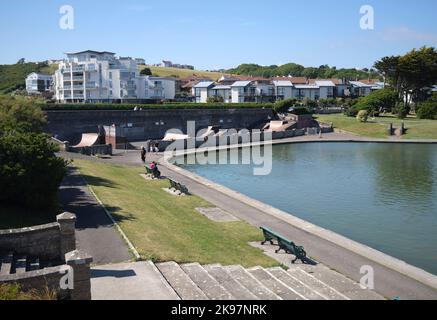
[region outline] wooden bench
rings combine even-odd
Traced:
[[[306,263],[306,256],[307,258],[306,252],[302,246],[296,246],[293,242],[286,238],[280,235],[265,227],[260,228],[263,232],[265,240],[260,244],[264,245],[267,241],[274,245],[273,241],[276,240],[279,247],[274,253],[279,253],[282,249],[287,253],[295,256],[296,259],[292,260],[293,265],[297,260],[301,260],[303,264]]]
[[[188,188],[184,185],[180,183],[175,180],[168,178],[169,182],[170,182],[171,188],[172,188],[181,192],[185,194],[189,195],[189,193]]]

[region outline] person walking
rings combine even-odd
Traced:
[[[146,163],[146,160],[147,152],[144,146],[142,146],[141,149],[141,159],[143,163]]]

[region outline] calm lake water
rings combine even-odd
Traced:
[[[313,143],[309,144],[277,145],[273,147],[273,170],[269,176],[254,176],[252,165],[183,165],[184,168],[211,180],[320,226],[326,228],[431,272],[437,275],[437,146],[429,145],[338,143]]]

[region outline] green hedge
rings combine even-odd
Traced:
[[[237,104],[229,103],[166,103],[164,104],[47,104],[42,106],[42,109],[47,111],[56,110],[132,110],[136,107],[144,109],[226,109],[249,108],[273,108],[273,104],[269,103],[241,103]]]

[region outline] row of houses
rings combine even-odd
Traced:
[[[62,103],[97,103],[120,102],[139,102],[153,100],[174,100],[176,90],[175,79],[140,75],[137,64],[144,62],[130,57],[116,57],[115,53],[88,50],[74,53],[68,53],[67,58],[59,63],[58,68],[53,76],[34,73],[29,75],[26,80],[26,88],[29,93],[52,91],[57,102]]]
[[[138,65],[143,63],[143,60],[126,57],[116,57],[114,52],[86,50],[81,52],[67,53],[67,58],[58,62],[58,68],[53,76],[35,73],[30,74],[26,80],[26,87],[29,94],[35,93],[52,92],[54,100],[60,103],[108,103],[130,102],[135,103],[148,102],[152,100],[173,100],[184,92],[187,99],[200,103],[206,103],[212,96],[227,103],[268,102],[293,98],[302,100],[306,98],[314,100],[341,97],[357,97],[366,96],[374,90],[382,89],[385,85],[377,81],[364,80],[360,81],[346,81],[338,79],[309,79],[301,77],[285,77],[267,78],[226,75],[221,77],[217,82],[205,77],[194,76],[184,79],[179,79],[141,75],[138,70]]]
[[[372,91],[382,89],[385,85],[381,82],[372,80],[354,81],[346,81],[338,79],[310,79],[299,77],[279,77],[271,79],[255,77],[228,77],[224,76],[216,82],[200,79],[196,84],[192,86],[191,93],[197,103],[206,103],[210,97],[218,98],[226,103],[263,102],[272,102],[292,98],[302,100],[306,98],[314,100],[343,97],[361,97],[369,95]]]

